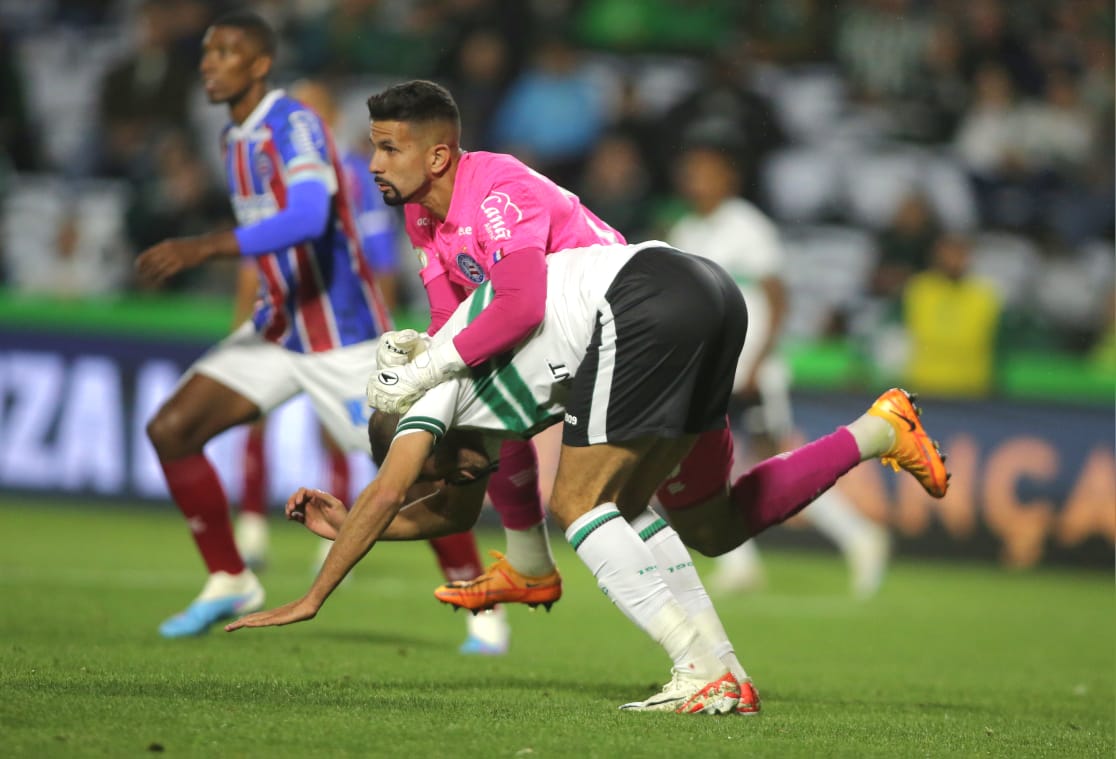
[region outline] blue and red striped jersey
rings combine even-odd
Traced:
[[[322,234],[286,248],[255,256],[260,276],[260,293],[252,319],[263,338],[296,352],[321,352],[370,339],[393,327],[363,250],[360,231],[339,157],[329,131],[313,111],[285,95],[281,89],[269,92],[243,124],[229,124],[221,135],[226,176],[238,225],[245,226],[272,216],[286,208],[288,189],[299,182],[321,182],[331,195],[329,219]]]

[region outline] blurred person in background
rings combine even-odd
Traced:
[[[147,158],[160,130],[189,123],[188,100],[196,82],[194,62],[175,47],[176,27],[176,3],[144,0],[136,9],[133,21],[135,49],[107,71],[100,82],[98,118],[102,150],[95,167],[97,174],[120,177],[141,176],[147,169]]]
[[[1032,217],[1034,197],[1030,185],[1023,141],[1025,133],[1023,112],[1018,103],[1010,74],[1001,65],[992,63],[984,66],[976,72],[970,105],[964,114],[954,139],[954,147],[973,184],[982,222],[987,225],[1017,229],[1024,227]]]
[[[710,53],[702,62],[703,70],[690,93],[668,109],[660,122],[651,169],[655,174],[656,186],[670,187],[673,181],[668,171],[674,165],[678,144],[678,136],[695,124],[716,120],[728,122],[739,137],[741,157],[739,194],[762,209],[768,207],[761,180],[761,167],[768,156],[786,142],[786,136],[770,99],[751,87],[749,65],[744,47],[739,40],[733,39]]]
[[[65,201],[57,216],[50,221],[55,231],[52,246],[34,251],[34,255],[17,257],[9,261],[12,284],[18,291],[73,299],[111,295],[119,291],[127,279],[128,269],[123,241],[117,237],[98,233],[76,201]]]
[[[696,124],[684,135],[676,185],[689,210],[670,230],[667,241],[678,248],[708,258],[725,268],[740,287],[748,307],[748,335],[737,365],[730,410],[733,431],[744,437],[747,463],[753,464],[793,448],[789,369],[778,356],[776,347],[786,309],[786,291],[779,274],[784,263],[777,227],[757,208],[741,197],[741,140],[731,123],[715,120]],[[885,573],[890,542],[884,529],[862,515],[837,489],[830,489],[820,495],[801,513],[841,549],[851,570],[851,588],[856,597],[865,598],[877,592]],[[763,571],[755,541],[748,541],[717,559],[713,582],[725,591],[753,590],[763,585]]]
[[[910,354],[904,377],[926,394],[942,396],[979,397],[989,395],[995,387],[996,344],[1002,305],[993,285],[969,274],[971,254],[969,240],[956,234],[943,234],[935,244],[931,269],[911,277],[903,294],[903,321],[908,334]]]
[[[394,313],[397,306],[398,238],[399,228],[395,212],[385,205],[367,170],[368,156],[355,150],[340,150],[341,179],[347,189],[362,244],[362,250],[376,278],[388,310]],[[265,419],[250,425],[244,448],[242,497],[235,529],[236,544],[246,564],[255,571],[266,566],[269,541],[269,534],[266,516],[268,503],[267,464],[265,452]],[[336,135],[340,125],[337,104],[330,89],[317,80],[302,80],[292,85],[290,96],[313,110]],[[351,488],[349,463],[346,451],[321,427],[321,437],[327,456],[329,492],[347,502]],[[259,290],[258,268],[251,262],[241,264],[234,310],[233,328],[239,327],[252,315]],[[323,547],[328,551],[328,540]]]
[[[156,140],[152,158],[153,172],[135,180],[125,218],[125,227],[133,250],[142,251],[167,238],[202,234],[217,228],[232,228],[233,219],[228,197],[214,180],[194,144],[191,134],[180,129],[172,129],[162,133]],[[193,270],[167,284],[177,290],[186,288],[197,289],[208,272]],[[221,275],[227,280],[228,272],[222,270]]]
[[[578,195],[586,205],[593,208],[627,239],[643,239],[649,225],[652,200],[652,188],[650,175],[646,168],[638,145],[632,137],[623,131],[615,130],[604,135],[596,144],[590,155],[579,182],[576,186]]]
[[[904,196],[890,222],[876,237],[876,245],[879,256],[870,281],[869,291],[872,295],[883,298],[890,310],[893,306],[896,311],[907,283],[914,274],[928,269],[931,263],[934,246],[942,232],[928,198],[920,191],[911,191]]]
[[[4,28],[0,24],[0,199],[3,193],[3,174],[6,168],[24,172],[37,170],[39,166],[39,155],[36,133],[32,126],[31,115],[26,93],[25,76],[13,42]]]
[[[471,150],[492,150],[493,120],[515,73],[508,43],[494,28],[480,27],[465,35],[439,68],[439,77],[455,95],[462,117],[462,145]]]
[[[365,343],[391,327],[391,319],[363,253],[332,134],[313,111],[267,85],[276,52],[275,34],[263,19],[249,11],[232,12],[217,19],[205,34],[200,69],[208,100],[228,106],[231,122],[221,135],[228,183],[238,225],[234,230],[167,240],[141,254],[136,263],[140,278],[156,284],[216,257],[254,259],[262,282],[252,318],[192,366],[174,392],[148,423],[147,431],[164,472],[169,490],[188,523],[209,575],[200,595],[183,611],[160,625],[160,634],[173,638],[203,634],[215,622],[263,606],[265,591],[236,548],[225,490],[204,451],[205,443],[228,428],[253,421],[300,392],[308,393],[320,418],[338,438],[348,437],[354,450],[367,450],[362,401],[354,379],[372,371]],[[431,541],[447,580],[477,576],[482,570],[472,532]],[[494,654],[507,649],[507,627],[502,617],[470,617],[468,635]]]
[[[573,186],[590,152],[606,127],[606,103],[599,84],[592,78],[581,53],[561,31],[546,31],[538,42],[535,54],[525,70],[512,82],[494,117],[490,141],[495,150],[510,153],[563,186]]]

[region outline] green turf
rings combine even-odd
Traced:
[[[6,598],[0,618],[0,756],[138,756],[443,757],[988,756],[1113,757],[1116,609],[1111,576],[1067,571],[1011,573],[993,568],[898,561],[879,597],[862,605],[846,600],[844,568],[832,554],[768,553],[769,591],[717,600],[723,619],[764,698],[764,714],[754,719],[617,713],[616,704],[645,696],[668,676],[667,658],[612,608],[565,544],[555,541],[567,593],[551,614],[512,609],[513,647],[507,658],[477,659],[456,655],[465,624],[429,596],[438,575],[426,547],[400,544],[378,546],[314,621],[289,628],[214,634],[198,640],[163,641],[154,631],[160,619],[187,603],[204,580],[184,526],[174,510],[81,508],[0,500],[0,578]],[[273,524],[273,565],[264,578],[273,602],[289,601],[305,588],[316,540],[292,524]],[[498,547],[499,535],[483,534],[482,545]]]

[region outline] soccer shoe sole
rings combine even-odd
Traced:
[[[160,625],[159,632],[165,638],[176,638],[200,636],[206,633],[211,626],[219,622],[261,609],[264,605],[265,593],[261,587],[248,593],[222,597],[210,600],[193,602],[185,611],[166,620]]]
[[[896,432],[895,446],[880,458],[882,464],[891,466],[896,472],[904,470],[912,474],[929,495],[941,499],[947,492],[950,475],[945,466],[946,457],[941,453],[938,443],[930,438],[921,422],[921,409],[914,405],[918,396],[900,388],[893,388],[880,395],[867,412],[888,422]]]

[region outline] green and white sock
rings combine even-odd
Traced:
[[[713,652],[710,645],[658,572],[656,560],[650,550],[621,515],[614,504],[608,503],[597,506],[573,522],[566,531],[566,538],[596,578],[601,589],[628,618],[662,646],[673,661],[676,670],[712,679],[720,675],[726,669]]]
[[[636,531],[658,564],[660,576],[687,613],[694,624],[711,645],[715,656],[742,682],[748,676],[735,654],[734,648],[694,565],[691,555],[675,530],[652,509],[648,509],[631,522],[632,529]]]

